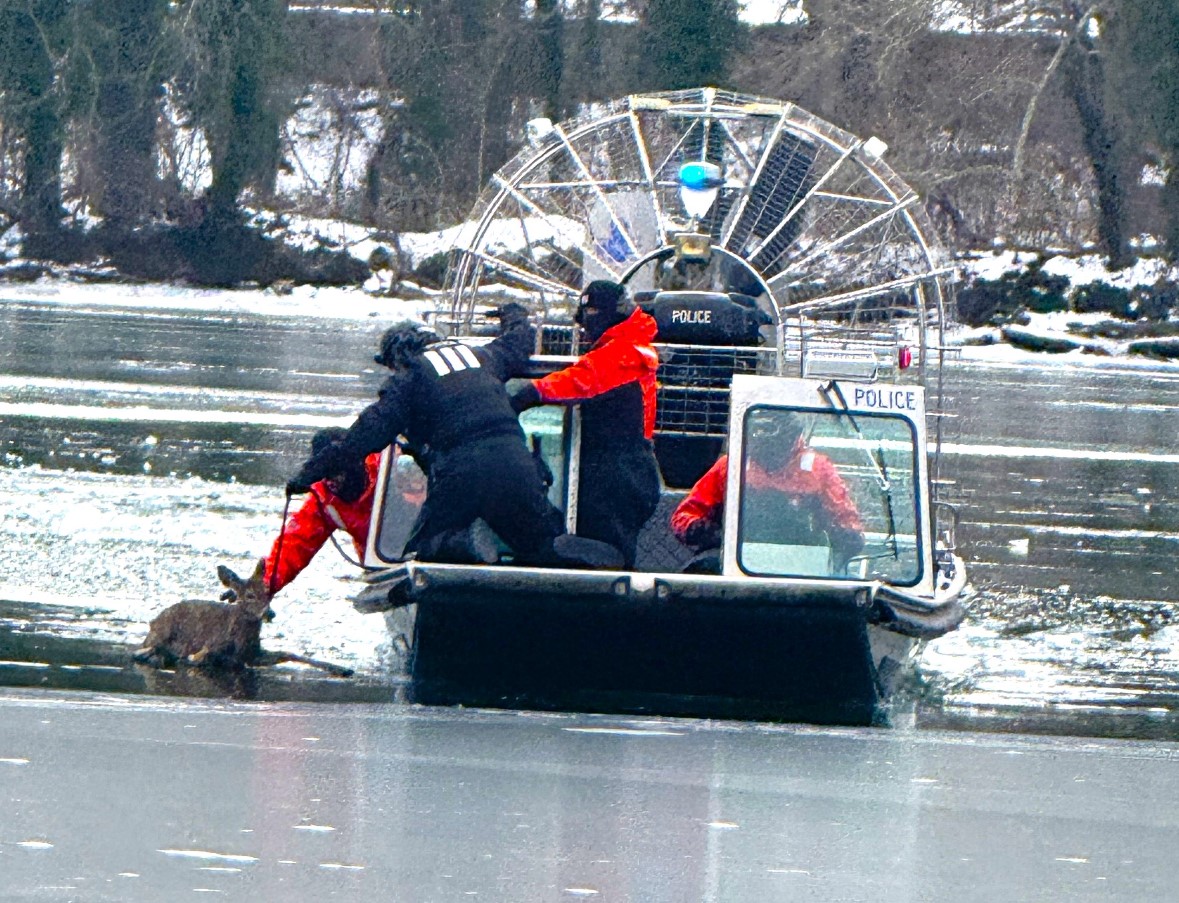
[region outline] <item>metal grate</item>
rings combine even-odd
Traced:
[[[661,357],[656,422],[657,432],[666,435],[696,435],[723,436],[727,433],[729,408],[729,388],[734,373],[774,373],[775,358],[773,349],[741,347],[699,347],[679,345],[657,345]]]

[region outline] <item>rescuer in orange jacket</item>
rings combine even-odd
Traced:
[[[640,309],[632,307],[622,284],[605,280],[592,281],[582,294],[575,319],[592,345],[572,366],[529,382],[513,393],[512,402],[517,412],[541,404],[581,404],[581,437],[577,535],[611,544],[622,552],[627,569],[634,566],[638,534],[658,504],[662,483],[652,443],[655,421],[658,354],[652,345],[657,329],[654,318]]]
[[[427,325],[407,320],[385,329],[375,361],[392,371],[378,392],[378,399],[364,409],[340,439],[310,457],[287,483],[288,495],[308,492],[313,485],[404,437],[406,446],[420,451],[429,491],[403,551],[419,560],[466,564],[485,563],[474,546],[462,539],[481,518],[510,550],[515,564],[615,568],[622,557],[615,549],[565,533],[563,515],[551,502],[535,459],[529,450],[506,388],[506,381],[526,371],[536,335],[525,307],[511,302],[493,313],[500,321],[499,335],[489,343],[477,345],[446,338]]]
[[[335,530],[341,529],[349,534],[359,557],[363,557],[367,540],[380,459],[380,452],[368,455],[358,466],[350,466],[337,475],[314,483],[306,500],[287,520],[280,539],[276,539],[265,561],[264,574],[266,585],[272,594],[282,589],[307,567]],[[312,455],[316,454],[343,437],[346,431],[337,427],[319,431],[313,436],[311,444]]]
[[[381,453],[374,453],[356,465],[344,467],[335,475],[317,482],[311,488],[311,494],[302,506],[287,519],[268,556],[263,559],[263,591],[272,596],[291,582],[306,568],[336,529],[343,529],[350,535],[359,558],[363,556],[367,540]],[[319,430],[311,439],[311,452],[317,455],[339,441],[347,432],[339,427]],[[246,582],[229,570],[231,579],[227,586]],[[236,592],[232,589],[222,595],[223,600],[233,598]]]
[[[792,415],[778,416],[773,446],[762,443],[763,453],[760,460],[751,457],[746,464],[744,489],[746,493],[765,491],[781,493],[797,519],[808,519],[826,536],[831,547],[836,569],[842,571],[849,559],[861,550],[864,544],[862,521],[837,467],[824,455],[811,449],[806,443],[801,422]],[[698,481],[672,514],[671,529],[681,542],[698,552],[717,548],[721,541],[723,511],[727,482],[728,456],[723,454]]]

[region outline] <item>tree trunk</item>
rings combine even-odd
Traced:
[[[66,0],[19,3],[10,1],[0,4],[0,88],[3,92],[4,118],[7,125],[24,139],[21,193],[18,217],[27,242],[26,254],[35,247],[45,255],[53,252],[63,213],[61,173],[63,150],[63,128],[58,109],[59,99],[54,89],[54,59],[46,42],[59,28],[67,13]]]
[[[1091,40],[1079,33],[1066,50],[1061,63],[1061,70],[1080,117],[1083,142],[1091,163],[1097,188],[1098,216],[1097,220],[1098,240],[1111,268],[1119,269],[1132,263],[1127,234],[1127,199],[1129,182],[1124,143],[1126,139],[1119,128],[1115,116],[1106,103],[1106,83],[1102,57],[1091,48]]]
[[[213,125],[219,137],[215,150],[212,183],[208,192],[208,216],[213,224],[233,222],[238,216],[238,199],[243,189],[252,183],[264,194],[273,189],[279,154],[279,138],[283,116],[276,86],[282,59],[281,51],[287,3],[283,0],[243,0],[240,11],[230,17],[234,28],[231,37],[210,33],[209,41],[223,43],[218,55],[226,70],[223,74],[225,97],[212,105],[218,110]]]
[[[157,177],[156,156],[156,132],[160,109],[162,70],[157,62],[165,7],[161,0],[109,0],[90,14],[99,18],[87,22],[97,79],[95,103],[98,169],[103,184],[99,212],[113,225],[135,226],[144,220],[150,212]]]
[[[563,118],[566,111],[562,101],[561,89],[564,65],[563,41],[564,23],[558,0],[537,0],[535,25],[537,49],[534,73],[531,85],[522,86],[531,94],[539,98],[543,115],[555,121]]]
[[[562,68],[562,95],[564,99],[564,109],[572,111],[578,104],[601,97],[602,38],[600,21],[601,9],[599,0],[580,0],[576,35],[570,54],[570,64]]]

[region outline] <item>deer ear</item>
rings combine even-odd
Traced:
[[[239,590],[243,582],[240,577],[227,567],[223,565],[218,565],[216,569],[217,576],[222,584],[228,588],[235,590]]]
[[[261,557],[258,561],[251,578],[251,581],[257,581],[260,583],[264,581],[265,573],[266,559]]]

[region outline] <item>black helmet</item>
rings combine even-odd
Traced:
[[[414,320],[405,320],[386,329],[380,340],[378,354],[374,356],[374,362],[392,369],[403,365],[429,345],[441,340],[442,336],[433,328],[420,321]]]
[[[778,408],[763,408],[759,407],[750,412],[749,423],[751,434],[758,437],[780,439],[792,443],[805,432],[806,425],[798,414],[789,410]]]
[[[621,315],[629,312],[629,301],[625,288],[622,284],[608,280],[594,280],[587,285],[582,293],[579,309],[590,309],[605,313],[609,312]]]
[[[750,413],[748,453],[764,468],[772,472],[782,469],[793,457],[798,441],[806,434],[806,424],[798,414],[781,409],[760,409]]]

